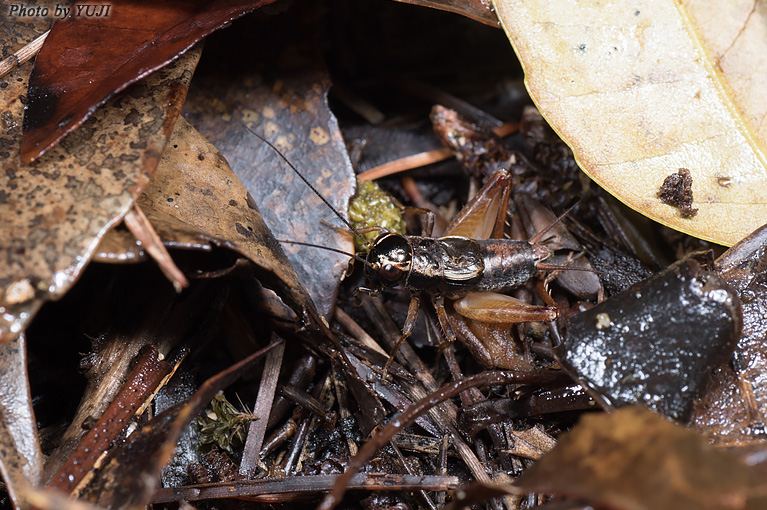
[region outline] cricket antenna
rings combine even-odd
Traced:
[[[310,243],[288,240],[283,240],[277,239],[278,242],[288,244],[311,247],[325,250],[349,256],[361,262],[366,265],[371,265],[365,258],[358,255],[357,254],[334,248]]]
[[[295,173],[322,201],[353,233],[357,237],[362,240],[366,247],[370,247],[370,243],[363,237],[357,229],[353,227],[349,221],[341,215],[325,197],[315,189],[315,188],[301,173],[285,156],[282,152],[263,136],[255,132],[243,123],[243,125],[247,131],[258,138],[279,155],[279,156]],[[292,242],[294,244],[300,244],[302,243]],[[280,241],[284,243],[289,241]],[[312,246],[316,245],[308,245]]]
[[[542,230],[530,238],[529,242],[536,244],[543,239],[545,235],[549,233],[553,227],[560,223],[561,221],[569,215],[580,205],[584,198],[581,198],[554,221],[548,225]]]

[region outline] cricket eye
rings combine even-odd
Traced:
[[[381,268],[379,270],[379,275],[388,280],[393,282],[401,278],[404,272],[399,268],[391,264],[386,264]]]

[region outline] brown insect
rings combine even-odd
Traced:
[[[445,299],[453,300],[453,307],[457,313],[466,318],[493,324],[510,324],[533,321],[552,321],[558,317],[558,308],[546,292],[541,293],[547,305],[532,305],[503,294],[531,280],[545,270],[578,269],[544,263],[553,253],[541,242],[555,222],[528,241],[501,239],[510,191],[509,174],[504,171],[497,171],[476,196],[453,220],[442,237],[415,236],[384,232],[371,244],[334,208],[274,146],[258,134],[252,133],[275,150],[290,167],[349,228],[352,232],[368,245],[369,251],[366,257],[350,254],[363,263],[367,277],[375,288],[405,286],[412,296],[400,339],[393,350],[384,369],[385,374],[398,348],[412,333],[423,297],[430,299],[436,311],[440,325],[449,342],[456,339],[447,317]],[[486,211],[497,211],[493,215]]]

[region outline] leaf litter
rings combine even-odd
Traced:
[[[4,86],[0,90],[4,120],[2,162],[0,213],[5,220],[2,225],[2,250],[6,261],[0,269],[2,319],[0,323],[0,341],[7,342],[20,333],[45,301],[60,298],[74,283],[92,256],[100,238],[128,212],[153,173],[182,104],[191,75],[199,57],[199,51],[192,51],[161,75],[155,74],[114,99],[93,114],[87,125],[31,166],[19,160],[22,118],[31,63],[26,64],[3,79]],[[37,30],[15,23],[3,24],[2,44],[6,50],[16,45],[15,40],[30,40],[49,25],[44,19],[34,18]]]
[[[413,344],[402,346],[385,384],[378,375],[386,361],[377,344],[387,352],[400,336],[397,310],[403,296],[394,291],[382,299],[357,296],[363,307],[353,307],[354,273],[342,291],[337,323],[329,330],[320,319],[312,320],[311,301],[257,212],[262,204],[251,198],[218,151],[190,125],[179,119],[154,176],[137,201],[183,274],[190,276],[190,288],[178,297],[151,264],[91,266],[64,301],[45,307],[27,336],[34,362],[46,367],[68,364],[65,357],[56,357],[53,339],[62,339],[61,352],[87,351],[92,384],[65,443],[57,446],[56,425],[47,420],[40,434],[47,453],[59,447],[56,464],[79,458],[77,445],[115,399],[143,346],[153,347],[179,369],[159,394],[178,404],[147,418],[127,439],[117,427],[109,455],[78,491],[89,501],[120,508],[162,501],[213,499],[235,495],[263,501],[287,501],[302,493],[316,504],[358,451],[369,456],[379,444],[361,445],[375,427],[381,425],[391,443],[366,463],[358,458],[350,462],[365,469],[351,478],[350,488],[373,490],[361,504],[371,508],[401,504],[432,508],[451,500],[445,493],[475,478],[483,484],[473,493],[477,500],[501,496],[510,508],[531,508],[546,498],[522,495],[524,490],[579,496],[593,503],[642,508],[681,497],[716,509],[720,503],[752,509],[763,503],[763,485],[755,467],[745,467],[737,457],[746,441],[759,444],[758,411],[751,426],[738,431],[737,451],[725,460],[693,434],[632,409],[606,414],[586,413],[587,421],[572,434],[594,435],[594,451],[583,451],[584,441],[569,442],[563,432],[572,426],[574,412],[594,408],[594,400],[578,398],[571,379],[560,371],[554,344],[577,341],[566,323],[600,300],[607,307],[629,280],[643,280],[637,247],[646,236],[660,236],[670,247],[643,261],[677,258],[708,245],[661,229],[628,232],[614,219],[620,215],[587,181],[579,181],[569,151],[536,120],[506,142],[524,153],[508,152],[511,180],[520,194],[513,202],[509,235],[524,237],[547,203],[558,214],[578,196],[584,197],[581,206],[564,221],[563,231],[588,248],[583,258],[596,257],[594,245],[622,254],[603,263],[609,272],[620,266],[629,275],[589,297],[578,297],[579,287],[554,281],[547,284],[564,320],[550,324],[534,323],[472,332],[481,341],[491,337],[534,371],[511,371],[506,379],[492,379],[499,373],[485,370],[493,358],[477,359],[460,343],[437,349],[439,332],[427,312]],[[184,403],[206,377],[264,347],[276,333],[291,341],[291,347],[239,382],[227,394],[263,410],[251,453],[215,451],[206,461],[181,431],[221,388],[209,382],[194,399]],[[435,169],[419,170],[406,179],[390,178],[382,184],[403,203],[419,188],[429,191],[425,200],[443,204],[466,197],[440,189],[476,178],[483,155],[476,149],[466,178],[457,163],[445,174]],[[749,324],[759,298],[739,290],[760,279],[758,240],[720,259],[716,268],[744,300],[744,324]],[[737,363],[735,378],[726,364],[718,369],[714,391],[753,391],[730,404],[723,416],[710,416],[694,425],[705,435],[743,411],[742,402],[758,398],[763,385]],[[172,486],[156,490],[161,470],[180,437],[179,459],[199,459],[203,470],[218,469],[217,483],[188,486],[201,478],[183,474],[184,460]],[[617,443],[612,435],[625,436],[655,439],[662,447],[639,449],[656,455],[642,469],[614,469],[608,458],[632,459],[639,442]],[[326,83],[327,76],[310,69],[306,81],[265,80],[287,106],[295,107],[306,83]],[[609,476],[578,478],[586,469],[535,478],[530,459],[541,458],[539,472],[559,461],[562,450],[574,460]],[[350,83],[366,101],[382,101],[373,87],[342,72],[332,57],[326,57],[337,81]],[[139,261],[142,256],[123,229],[110,234],[112,254],[135,253],[124,260]],[[16,481],[19,496],[44,509],[58,503],[55,497]],[[698,474],[703,455],[729,470],[715,486]],[[263,120],[242,108],[243,92],[217,106],[226,127],[228,110],[255,121]],[[635,488],[666,461],[675,473],[642,493]],[[322,85],[305,105],[317,105],[330,116]],[[515,290],[517,299],[539,301],[533,285]],[[522,108],[506,114],[491,103],[482,104],[500,118],[520,118]],[[741,356],[759,356],[743,338],[736,347]],[[693,494],[681,494],[675,481],[692,478]],[[490,485],[525,473],[516,488]],[[311,58],[286,46],[281,55],[305,60]],[[485,392],[472,387],[472,375],[493,387]],[[712,327],[726,338],[734,331],[731,323]],[[397,127],[396,105],[382,109]],[[331,116],[324,132],[340,139]],[[744,277],[728,276],[728,267],[744,267]],[[308,130],[309,141],[325,139],[319,131]],[[393,25],[406,31],[410,13]],[[37,405],[34,413],[44,416],[51,403]],[[448,26],[454,18],[439,17],[435,26]],[[477,409],[465,416],[469,423],[457,419],[461,410]],[[242,468],[261,479],[242,480]],[[322,230],[314,216],[306,229]],[[510,389],[500,382],[528,382]],[[489,410],[510,408],[515,412],[491,414]],[[333,111],[350,105],[347,95]],[[39,385],[43,371],[29,375]],[[109,377],[102,376],[111,364],[116,368]],[[389,6],[380,22],[397,10]],[[694,374],[704,378],[708,364]],[[477,184],[453,186],[467,191]],[[432,105],[424,105],[423,120]]]

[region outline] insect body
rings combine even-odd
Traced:
[[[437,238],[398,235],[388,233],[376,240],[367,257],[367,273],[370,278],[385,286],[405,285],[411,291],[444,296],[451,299],[462,297],[471,292],[505,292],[517,287],[535,277],[539,271],[537,264],[550,257],[550,251],[544,246],[523,241],[509,240],[477,240],[456,236]]]
[[[559,268],[544,263],[551,255],[551,250],[538,242],[546,234],[542,231],[530,241],[502,239],[482,239],[497,231],[505,218],[509,176],[506,172],[498,172],[463,210],[460,218],[448,226],[446,237],[436,238],[385,233],[379,236],[370,248],[365,265],[367,278],[377,286],[388,287],[403,285],[410,291],[412,297],[402,336],[394,350],[411,334],[417,316],[421,298],[428,297],[434,305],[440,325],[449,341],[456,340],[445,307],[445,299],[454,300],[453,307],[461,316],[486,323],[505,324],[533,321],[550,321],[558,318],[558,309],[554,306],[532,305],[503,294],[532,280],[543,270]],[[496,361],[484,355],[483,362],[498,365]],[[497,211],[495,215],[488,216],[488,209]]]
[[[421,297],[425,295],[431,299],[441,326],[449,341],[455,340],[455,336],[448,322],[444,299],[456,300],[452,305],[461,316],[486,322],[505,324],[533,321],[550,321],[558,318],[558,309],[554,306],[531,305],[501,293],[514,289],[536,277],[541,270],[563,268],[543,263],[552,254],[548,248],[538,243],[546,231],[541,232],[529,241],[501,239],[485,239],[493,235],[498,238],[502,230],[510,188],[510,177],[506,171],[498,171],[446,229],[447,236],[439,238],[403,235],[386,232],[379,236],[372,245],[366,241],[369,251],[366,258],[354,257],[364,262],[366,275],[371,282],[379,286],[388,287],[403,285],[411,292],[412,297],[402,335],[384,368],[385,374],[398,348],[412,332],[418,313]],[[269,142],[259,135],[253,133],[274,149],[290,167],[361,240],[363,236],[325,200],[292,164]],[[495,210],[496,214],[488,215],[487,210]]]

